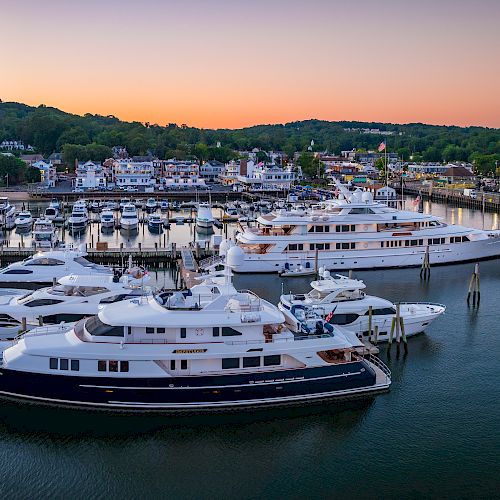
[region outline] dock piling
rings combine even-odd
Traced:
[[[469,282],[469,285],[467,299],[467,304],[470,305],[470,299],[472,294],[472,303],[473,307],[479,306],[480,300],[480,280],[479,267],[479,263],[475,263],[474,271]]]

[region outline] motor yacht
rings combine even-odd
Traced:
[[[149,279],[149,275],[142,269],[134,267],[121,276],[104,274],[84,275],[71,275],[60,278],[55,285],[33,291],[29,291],[23,295],[19,295],[18,291],[13,291],[11,295],[4,294],[0,295],[0,340],[11,339],[17,336],[21,329],[31,329],[42,324],[44,325],[74,322],[86,317],[97,314],[103,305],[141,296],[152,291],[145,285]]]
[[[128,198],[121,198],[119,204],[119,209],[122,211],[125,206],[131,203],[131,200]]]
[[[157,203],[155,199],[153,198],[148,198],[146,202],[145,207],[146,211],[151,212],[155,211],[157,207]]]
[[[70,230],[77,231],[85,230],[88,224],[88,214],[85,202],[81,201],[77,201],[73,206],[72,212],[68,219],[67,223]]]
[[[389,369],[377,358],[361,356],[356,345],[335,326],[319,332],[294,334],[284,324],[284,316],[275,306],[248,291],[237,291],[226,274],[224,284],[219,280],[202,282],[185,292],[166,293],[151,295],[107,305],[96,316],[81,320],[66,332],[59,326],[37,328],[19,337],[4,351],[0,368],[0,396],[47,404],[102,408],[138,412],[149,411],[200,412],[213,410],[262,407],[319,402],[330,399],[340,400],[373,395],[389,389],[391,381]]]
[[[55,207],[50,205],[45,209],[44,214],[44,218],[53,221],[59,217],[60,216],[60,212],[58,207]]]
[[[98,199],[91,202],[90,209],[93,213],[99,213],[101,210],[102,209],[101,204]]]
[[[139,221],[138,218],[137,210],[134,204],[130,203],[123,207],[122,214],[120,218],[120,226],[122,230],[127,231],[134,231],[138,229],[138,225]]]
[[[154,232],[160,232],[163,227],[164,221],[161,215],[157,213],[150,213],[147,218],[149,231],[150,230]]]
[[[169,209],[169,204],[168,200],[161,200],[160,205],[160,210],[163,212],[167,212]]]
[[[280,298],[279,308],[284,314],[289,325],[296,325],[299,320],[296,312],[306,308],[312,310],[323,318],[328,318],[328,322],[335,325],[340,325],[353,332],[360,338],[369,336],[370,310],[371,306],[372,336],[376,325],[378,329],[378,341],[385,341],[389,339],[392,321],[396,314],[396,304],[380,297],[365,294],[364,290],[366,286],[362,280],[352,279],[342,275],[331,276],[328,270],[320,270],[320,279],[311,282],[312,290],[305,294],[283,294]],[[443,304],[424,302],[399,302],[401,316],[404,322],[405,332],[408,337],[423,332],[431,323],[445,312],[446,308]]]
[[[15,210],[15,206],[11,205],[7,197],[0,197],[0,224],[4,226],[6,230],[7,229],[11,229],[15,227],[15,217],[16,219]]]
[[[212,213],[212,208],[210,203],[199,203],[198,206],[196,218],[196,227],[199,231],[203,231],[208,232],[213,231],[214,217]]]
[[[114,228],[115,222],[114,211],[107,208],[106,208],[101,212],[100,217],[101,228]]]
[[[97,274],[113,275],[113,271],[108,267],[96,264],[89,261],[85,258],[87,254],[85,251],[68,248],[57,249],[37,252],[30,257],[22,261],[13,263],[6,267],[0,269],[0,287],[3,284],[15,285],[20,287],[27,284],[46,284],[70,274],[82,275]]]
[[[229,266],[236,272],[276,272],[309,262],[312,267],[324,267],[331,270],[386,268],[420,266],[427,253],[431,265],[473,261],[500,256],[500,231],[487,231],[446,223],[434,215],[400,210],[389,207],[383,203],[374,201],[371,192],[358,190],[349,193],[344,186],[339,185],[339,198],[324,202],[321,209],[280,209],[258,217],[256,227],[246,228],[236,235],[236,239],[244,257],[239,265],[228,261]]]
[[[59,242],[57,229],[52,221],[46,218],[39,218],[34,222],[32,234],[32,246],[38,249],[42,249],[55,248]]]
[[[18,215],[15,220],[15,223],[16,227],[20,229],[27,230],[31,228],[33,224],[33,219],[32,215],[30,211],[21,211]]]

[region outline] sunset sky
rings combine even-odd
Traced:
[[[279,123],[310,118],[394,122],[415,122],[500,127],[500,0],[111,0],[0,0],[0,46],[3,58],[0,70],[0,98],[4,101],[18,101],[32,105],[47,104],[74,113],[112,114],[122,119],[164,124],[171,122],[214,128],[233,128],[262,123]]]

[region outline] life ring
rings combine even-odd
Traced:
[[[363,228],[364,231],[367,231],[368,229],[368,225],[364,225]]]
[[[368,248],[368,244],[366,241],[363,245],[365,249]]]

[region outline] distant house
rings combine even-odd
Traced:
[[[52,164],[56,166],[58,165],[62,165],[63,162],[63,158],[62,153],[58,153],[56,152],[57,153],[52,153],[48,158],[48,159]]]
[[[212,160],[206,162],[200,166],[200,176],[208,181],[214,181],[218,180],[219,176],[222,172],[224,168],[224,164],[216,160]]]
[[[28,155],[21,155],[20,158],[23,161],[29,166],[31,166],[35,163],[39,161],[43,161],[43,155],[39,154],[30,154]]]
[[[0,149],[6,151],[33,151],[33,147],[30,145],[25,146],[22,140],[5,140],[0,143]]]
[[[48,187],[54,187],[56,180],[56,169],[50,161],[46,160],[39,160],[30,165],[33,167],[39,169],[41,178],[41,183]]]
[[[104,169],[101,164],[90,161],[85,162],[79,162],[79,163],[76,169],[75,188],[102,188],[106,187],[107,181]]]
[[[443,173],[442,177],[446,178],[448,183],[462,182],[466,181],[470,182],[475,180],[475,176],[470,170],[463,166],[450,165]]]

